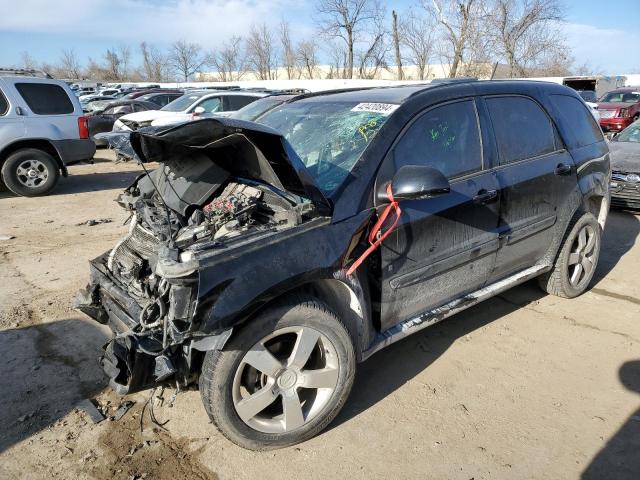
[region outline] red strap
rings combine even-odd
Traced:
[[[391,184],[389,184],[386,190],[388,198],[390,202],[385,208],[370,232],[368,239],[370,245],[363,253],[349,268],[346,273],[350,276],[356,270],[373,251],[375,251],[384,240],[395,228],[401,216],[401,210],[398,203],[394,198],[392,192]],[[395,216],[394,221],[388,229],[378,236],[383,224],[393,209]]]

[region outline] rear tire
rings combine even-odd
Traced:
[[[5,160],[1,171],[2,179],[8,189],[12,192],[17,195],[30,197],[44,195],[48,193],[54,188],[58,181],[60,174],[59,168],[54,158],[49,154],[41,150],[29,148],[24,148],[13,153]]]
[[[573,298],[579,296],[588,288],[597,267],[601,244],[601,228],[593,213],[586,213],[575,217],[570,224],[560,251],[557,257],[552,270],[538,277],[540,287],[548,293],[565,298]]]
[[[268,309],[245,325],[228,343],[222,351],[208,351],[205,357],[200,378],[200,390],[204,406],[211,420],[226,437],[241,447],[253,450],[264,450],[290,446],[312,438],[324,429],[341,410],[351,390],[355,373],[355,352],[349,333],[337,317],[325,304],[314,298],[297,299],[293,302]]]

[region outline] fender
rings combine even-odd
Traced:
[[[258,239],[237,249],[210,252],[199,257],[200,266],[196,313],[194,323],[198,332],[204,335],[238,325],[275,298],[283,294],[317,281],[336,280],[336,273],[343,269],[348,262],[374,212],[373,208],[341,222],[327,224],[327,219],[320,218],[262,240]]]

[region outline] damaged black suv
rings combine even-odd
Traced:
[[[114,248],[91,262],[91,282],[78,296],[76,307],[98,321],[109,324],[115,333],[101,360],[113,388],[122,395],[165,383],[180,388],[198,384],[207,413],[225,436],[245,448],[260,449],[287,446],[310,438],[325,428],[340,411],[350,392],[357,364],[389,344],[535,276],[546,292],[572,298],[586,290],[596,268],[609,202],[609,152],[600,130],[581,98],[572,90],[555,84],[518,81],[465,82],[328,92],[298,96],[262,116],[257,123],[222,118],[200,120],[162,130],[150,128],[131,133],[126,142],[141,163],[158,162],[160,167],[140,177],[117,201],[131,213],[128,233]]]

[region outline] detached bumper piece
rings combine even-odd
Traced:
[[[160,340],[150,336],[146,337],[131,333],[117,336],[104,346],[104,353],[100,361],[102,367],[109,378],[109,385],[121,396],[154,387],[170,380],[176,376],[180,378],[179,383],[184,385],[189,375],[187,363],[179,347],[170,352],[162,352],[162,346]]]

